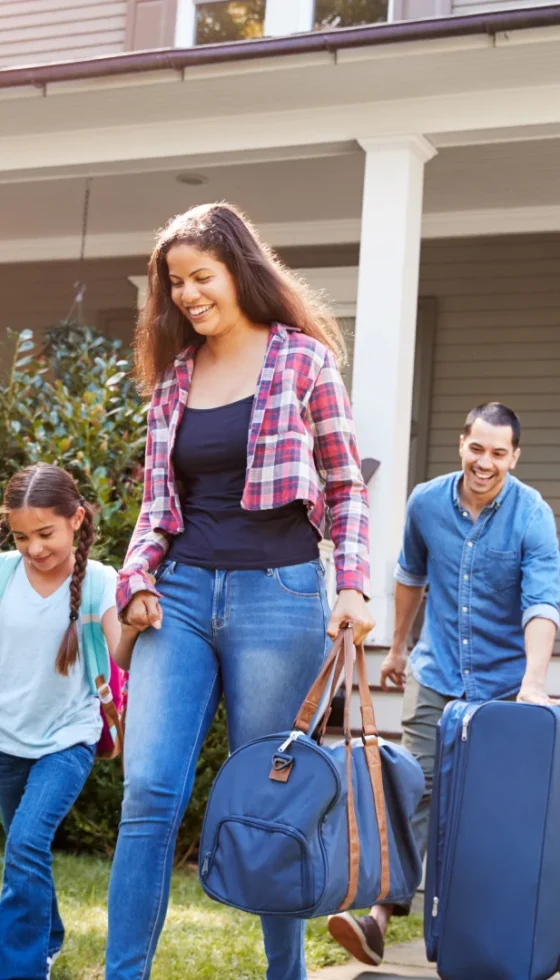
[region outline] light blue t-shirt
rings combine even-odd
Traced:
[[[79,743],[96,744],[100,737],[102,725],[98,699],[91,691],[84,660],[82,654],[66,678],[55,670],[57,653],[69,621],[70,601],[70,577],[48,598],[41,597],[30,584],[23,559],[18,565],[0,603],[0,752],[33,760],[63,750]],[[113,568],[105,566],[106,584],[99,610],[100,619],[115,603],[117,573]]]

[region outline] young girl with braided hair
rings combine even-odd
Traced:
[[[51,844],[57,829],[79,795],[91,770],[102,726],[98,698],[92,693],[84,659],[80,652],[79,620],[82,591],[88,572],[88,554],[94,538],[93,511],[70,475],[55,465],[37,464],[15,473],[6,486],[0,516],[0,545],[11,536],[21,556],[0,600],[0,814],[6,834],[3,887],[0,898],[0,980],[47,978],[64,940],[64,928],[60,917],[52,874]],[[116,571],[104,565],[105,585],[98,612],[110,654],[123,658],[133,641],[134,630],[119,627],[115,605]],[[15,558],[12,552],[0,552],[0,576],[3,564]]]

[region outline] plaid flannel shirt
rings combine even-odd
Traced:
[[[332,355],[321,343],[294,329],[275,324],[270,331],[270,339],[255,398],[249,433],[246,481],[241,506],[249,511],[278,508],[297,500],[306,501],[310,523],[322,534],[324,529],[326,504],[330,518],[338,589],[355,589],[369,595],[369,523],[367,490],[362,477],[348,395]],[[181,533],[184,529],[181,504],[172,461],[176,434],[185,408],[194,365],[195,348],[189,348],[179,354],[154,391],[148,415],[143,503],[119,580],[117,596],[118,609],[122,612],[136,592],[143,590],[158,594],[152,577],[168,550],[170,537]]]

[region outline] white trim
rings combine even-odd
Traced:
[[[0,138],[0,170],[9,171],[81,166],[185,155],[187,149],[192,155],[253,150],[354,140],[358,133],[363,140],[380,136],[400,135],[404,132],[425,134],[437,146],[438,134],[486,130],[491,141],[493,132],[502,132],[505,118],[512,127],[559,125],[560,84],[547,86],[439,95],[435,97],[322,107],[263,112],[241,115],[206,116],[190,122],[187,129],[175,119],[159,122],[79,129],[79,139],[75,130],[43,133],[29,132]],[[184,94],[178,87],[178,106]]]
[[[266,36],[284,36],[304,32],[311,32],[313,24],[314,0],[267,0],[266,5],[264,32]]]
[[[178,0],[174,40],[174,44],[176,48],[189,48],[195,45],[196,19],[196,4],[195,0]]]
[[[274,247],[322,244],[342,244],[359,241],[360,220],[341,219],[333,221],[319,221],[265,224],[257,226],[262,238]],[[80,253],[80,235],[34,238],[20,238],[0,239],[0,262],[18,262],[50,260],[77,259]],[[155,240],[154,232],[150,230],[109,234],[91,234],[87,237],[85,253],[87,258],[147,255],[152,251]]]
[[[324,291],[326,300],[332,305],[335,313],[339,316],[355,316],[356,308],[358,281],[358,266],[349,266],[347,267],[326,267],[300,268],[295,270],[313,290]]]
[[[422,238],[427,239],[473,237],[489,235],[519,234],[560,231],[560,205],[539,207],[492,209],[424,214],[422,224]],[[258,227],[264,240],[277,247],[360,243],[360,219],[351,219],[265,224]],[[80,236],[52,236],[54,237],[0,239],[0,263],[76,259],[80,253]],[[94,258],[148,255],[154,246],[154,233],[150,230],[139,232],[89,235],[86,244],[86,258]],[[339,315],[354,315],[352,310]],[[342,301],[347,309],[349,301]]]
[[[358,139],[358,143],[366,153],[372,151],[377,153],[386,152],[391,153],[397,148],[407,148],[422,162],[427,163],[437,154],[437,148],[421,134],[396,134],[362,138]]]
[[[148,157],[133,161],[118,161],[93,165],[61,166],[42,169],[32,169],[0,172],[0,184],[11,183],[24,183],[77,178],[88,176],[103,177],[117,175],[168,172],[174,173],[183,170],[207,170],[218,167],[305,160],[325,159],[355,154],[358,150],[357,140],[348,140],[344,142],[324,143],[305,146],[289,146],[277,148],[271,147],[258,150],[234,151],[221,154],[204,154],[184,155],[158,159]]]
[[[464,211],[424,214],[422,232],[423,238],[433,239],[440,238],[543,232],[560,230],[560,205],[527,207],[486,209]]]
[[[142,276],[131,276],[127,277],[129,282],[137,289],[137,309],[141,309],[144,305],[146,299],[148,284],[148,278],[147,274]]]

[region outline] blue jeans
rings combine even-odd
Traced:
[[[162,596],[163,624],[160,632],[150,628],[138,638],[132,660],[125,746],[125,792],[120,830],[109,890],[109,932],[106,980],[147,980],[167,909],[176,835],[191,794],[197,759],[224,690],[231,751],[252,739],[291,728],[298,709],[323,662],[327,645],[326,627],[329,616],[322,568],[319,560],[300,565],[260,571],[212,571],[172,562],[165,563],[157,583]],[[268,965],[267,980],[305,980],[304,922],[294,919],[266,917],[262,921]]]
[[[7,836],[5,849],[3,886],[0,901],[0,980],[45,980],[47,973],[47,957],[61,949],[64,938],[64,928],[59,914],[52,872],[51,846],[56,831],[78,797],[91,770],[96,747],[79,744],[68,749],[34,760],[11,756],[0,752],[0,813]]]

